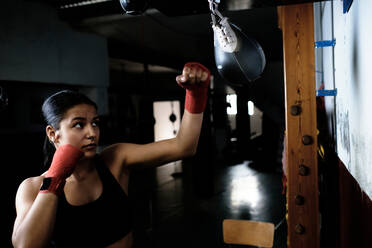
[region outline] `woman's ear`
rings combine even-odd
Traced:
[[[47,135],[50,142],[55,145],[56,141],[57,141],[56,136],[56,130],[50,125],[49,124],[46,128],[46,135]]]

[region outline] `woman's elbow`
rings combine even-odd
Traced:
[[[183,154],[183,158],[188,158],[194,156],[197,152],[197,146],[193,147],[191,147],[187,149],[184,150]]]
[[[45,245],[40,243],[40,242],[35,241],[35,239],[23,237],[24,236],[20,235],[13,234],[12,237],[12,243],[14,248],[34,247],[45,247]]]
[[[28,247],[32,247],[29,245],[27,245],[27,241],[23,238],[23,240],[20,236],[20,235],[13,234],[12,237],[12,243],[14,248],[19,248]]]
[[[196,140],[185,142],[181,142],[181,139],[177,139],[176,137],[175,141],[177,142],[177,153],[181,159],[190,157],[194,156],[197,152],[198,145],[198,141]]]
[[[46,247],[44,246],[38,245],[34,245],[33,243],[25,241],[26,240],[20,240],[12,239],[12,243],[14,248],[18,248],[35,247]]]
[[[12,237],[12,244],[14,248],[19,248],[24,247],[26,246],[21,244],[22,242],[18,239],[17,238],[15,234],[13,234]]]

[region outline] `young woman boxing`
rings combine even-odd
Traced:
[[[17,215],[14,225],[12,240],[14,247],[119,247],[124,248],[132,246],[132,230],[131,209],[127,194],[130,171],[136,167],[151,167],[158,166],[193,155],[197,148],[202,122],[203,114],[206,104],[210,78],[210,71],[199,63],[187,63],[183,69],[182,75],[177,76],[176,80],[179,85],[186,89],[185,109],[180,128],[175,138],[142,145],[126,143],[111,144],[98,154],[96,150],[100,137],[99,120],[96,104],[82,94],[71,91],[61,91],[45,99],[42,109],[47,124],[46,129],[47,141],[44,149],[51,148],[49,155],[51,162],[48,171],[39,176],[25,179],[19,187],[16,197],[16,207]]]

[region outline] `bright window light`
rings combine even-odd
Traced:
[[[230,115],[236,115],[237,113],[237,95],[235,94],[228,94],[227,96],[226,94],[226,98],[227,104],[228,102],[230,106],[227,107],[227,114]]]
[[[231,194],[230,199],[233,207],[237,207],[247,205],[254,208],[260,205],[262,200],[262,196],[260,193],[260,183],[256,176],[249,175],[242,177],[234,178],[231,182]]]
[[[251,115],[249,116],[254,115],[254,103],[252,101],[248,101],[248,114]]]

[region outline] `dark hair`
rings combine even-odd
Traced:
[[[46,125],[51,125],[57,131],[60,127],[60,121],[63,119],[66,112],[73,107],[80,104],[87,104],[93,106],[96,110],[98,109],[97,104],[83,94],[76,91],[68,90],[64,90],[56,93],[48,97],[44,102],[42,106],[42,112]],[[43,150],[44,154],[44,167],[48,168],[52,160],[55,151],[55,147],[49,140],[48,136],[46,136],[44,142]]]

